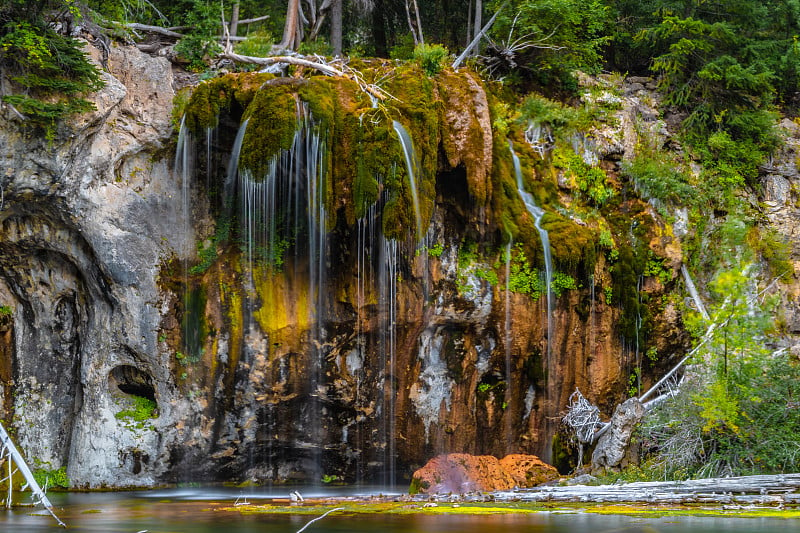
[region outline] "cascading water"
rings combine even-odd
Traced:
[[[379,355],[379,366],[381,373],[378,382],[380,387],[376,414],[379,418],[378,437],[372,443],[381,450],[382,484],[390,488],[396,483],[396,437],[395,406],[396,399],[395,380],[397,302],[397,280],[399,265],[399,242],[394,239],[387,239],[382,231],[381,209],[387,198],[385,191],[378,201],[367,208],[363,217],[357,220],[357,261],[358,277],[357,300],[358,318],[357,333],[360,366],[367,358],[368,345],[372,345]],[[362,322],[371,322],[369,300],[372,293],[377,300],[376,327],[375,333],[370,342]]]
[[[416,172],[419,167],[411,138],[402,124],[397,121],[393,121],[393,127],[399,138],[403,151],[405,159],[415,217],[416,227],[415,229],[417,242],[421,242],[425,233],[422,227],[421,213],[418,194],[418,190],[416,184]]]
[[[246,336],[252,341],[245,344],[269,346],[272,341],[256,342],[261,335],[256,313],[269,314],[279,297],[273,278],[288,268],[294,268],[292,275],[286,275],[286,284],[307,276],[307,305],[296,306],[301,314],[304,307],[308,315],[295,317],[298,323],[310,323],[311,347],[308,368],[308,402],[304,418],[310,423],[298,433],[298,447],[308,450],[315,480],[321,479],[322,399],[325,394],[322,347],[326,334],[323,324],[328,303],[325,289],[326,265],[328,258],[323,166],[325,144],[317,126],[311,119],[305,106],[299,106],[297,127],[291,148],[282,151],[267,162],[262,175],[256,176],[248,169],[237,169],[239,155],[248,123],[243,123],[235,141],[226,184],[226,196],[232,194],[234,178],[238,187],[240,232],[243,243],[246,298],[244,324]],[[275,420],[264,420],[265,434],[272,435],[277,424]],[[253,354],[245,348],[241,361],[249,366]],[[293,260],[287,256],[292,248],[294,252]]]
[[[509,146],[513,161],[518,192],[527,210],[533,218],[535,227],[539,233],[542,245],[545,267],[546,309],[547,332],[545,362],[548,400],[552,403],[556,401],[555,392],[557,388],[556,376],[557,372],[552,346],[554,338],[553,323],[552,259],[548,232],[541,225],[541,221],[545,212],[535,202],[533,196],[524,189],[521,165],[518,155],[514,151],[513,146],[509,140]],[[543,460],[550,461],[552,451],[549,446],[545,446],[542,456]],[[553,434],[552,422],[547,421],[548,434]],[[551,404],[550,411],[556,412],[556,406]]]
[[[511,352],[512,334],[511,308],[510,299],[510,285],[511,273],[510,269],[513,240],[509,235],[509,240],[506,246],[505,255],[505,278],[506,282],[505,293],[505,366],[506,378],[510,384],[506,388],[505,401],[510,407],[512,398],[510,382],[510,378],[512,369],[512,356]],[[507,445],[511,445],[513,429],[511,417],[506,417],[505,433]],[[511,453],[512,450],[507,449],[505,453]],[[513,410],[508,411],[513,413]]]
[[[521,166],[519,158],[513,149],[513,146],[509,143],[512,156],[515,173],[518,192],[526,208],[533,218],[535,227],[539,233],[542,245],[545,267],[545,279],[547,314],[547,351],[548,371],[549,369],[551,356],[553,335],[553,323],[552,318],[553,308],[552,275],[552,259],[548,231],[542,228],[541,223],[545,211],[536,205],[533,196],[524,189]]]
[[[428,275],[429,267],[428,254],[424,252],[427,248],[427,229],[423,228],[416,177],[420,167],[418,158],[413,146],[412,139],[402,124],[397,121],[393,121],[393,127],[399,138],[403,152],[405,160],[415,217],[415,245],[424,253],[418,253],[417,257],[421,259],[422,265],[421,269],[423,278],[423,305],[427,305],[429,290]]]
[[[395,239],[387,239],[381,232],[380,241],[380,269],[378,279],[378,285],[380,289],[380,305],[384,323],[380,328],[380,348],[383,355],[382,367],[386,370],[383,382],[383,436],[385,444],[384,455],[384,462],[385,474],[384,483],[388,486],[393,486],[396,480],[396,474],[395,467],[396,463],[395,378],[396,345],[397,297],[398,243]]]

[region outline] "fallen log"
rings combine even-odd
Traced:
[[[694,503],[766,505],[800,504],[800,474],[780,474],[778,475],[761,475],[679,481],[653,482],[639,482],[615,485],[599,485],[547,486],[495,493],[496,501],[513,501],[536,502],[552,501],[563,502],[622,503],[650,503],[679,504]]]

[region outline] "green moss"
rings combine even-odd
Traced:
[[[147,421],[157,417],[157,404],[151,399],[130,394],[129,399],[131,406],[115,413],[115,417],[133,429],[145,429]]]
[[[571,273],[577,273],[581,270],[588,272],[593,271],[596,258],[596,249],[597,235],[593,229],[578,224],[573,221],[558,214],[547,212],[543,218],[542,227],[548,231],[551,248],[551,252],[554,262],[559,270]]]
[[[243,109],[248,106],[264,83],[274,78],[272,74],[229,74],[201,83],[196,87],[185,105],[185,125],[194,133],[202,132],[207,128],[213,128],[217,126],[220,112],[224,110],[230,110],[234,102]],[[182,96],[177,101],[178,103],[186,97]]]
[[[243,119],[249,121],[243,140],[239,163],[240,167],[251,170],[255,179],[261,179],[268,166],[270,159],[281,151],[291,148],[298,126],[297,103],[292,87],[284,84],[278,85],[266,84],[259,90],[246,110]]]
[[[396,76],[387,83],[386,90],[397,99],[387,111],[405,127],[412,139],[418,162],[418,171],[415,177],[419,201],[422,232],[428,227],[433,210],[436,193],[435,188],[436,174],[438,167],[438,149],[440,137],[440,111],[443,103],[438,93],[435,82],[429,78],[417,67],[411,65],[396,69]],[[385,207],[384,215],[399,225],[384,224],[384,229],[390,231],[387,236],[400,238],[401,228],[415,228],[415,218],[410,188],[404,161],[399,159],[398,169],[385,183],[393,202]],[[391,135],[399,150],[399,141],[392,130]]]

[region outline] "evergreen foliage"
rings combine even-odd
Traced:
[[[574,71],[579,70],[591,73],[598,73],[603,63],[602,49],[610,41],[611,8],[605,0],[580,1],[576,0],[514,0],[508,7],[501,11],[491,31],[494,40],[508,49],[516,48],[515,63],[524,68],[525,76],[549,90],[560,87],[575,89]],[[495,11],[504,2],[496,1],[491,4],[490,9]],[[514,47],[514,42],[531,44],[530,46]]]
[[[84,94],[100,89],[103,85],[100,70],[90,62],[78,41],[57,32],[47,23],[46,15],[56,8],[65,8],[74,16],[78,15],[77,6],[70,0],[42,2],[26,0],[13,0],[0,9],[0,66],[11,83],[13,94],[4,94],[1,99],[24,115],[30,123],[44,131],[46,138],[53,140],[57,123],[68,116],[88,111],[94,108],[93,104],[84,98]]]

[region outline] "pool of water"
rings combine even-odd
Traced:
[[[296,533],[312,520],[314,516],[287,514],[283,515],[243,514],[221,510],[231,506],[235,499],[245,497],[253,504],[275,497],[286,498],[288,491],[203,489],[174,489],[154,491],[101,493],[53,493],[49,495],[60,518],[68,525],[68,531],[100,533],[189,533]],[[584,533],[781,533],[800,529],[800,519],[672,516],[660,518],[605,515],[576,512],[543,512],[537,514],[477,516],[451,515],[343,515],[334,513],[309,525],[304,533],[525,533],[531,532]],[[0,510],[0,532],[53,532],[61,530],[47,513],[40,509],[19,507],[8,511]],[[307,496],[360,495],[370,494],[364,490],[330,491],[308,489],[302,492]]]

